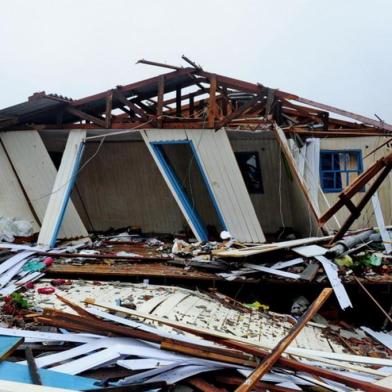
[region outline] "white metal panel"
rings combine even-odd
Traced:
[[[38,218],[42,223],[44,219],[46,209],[53,189],[53,185],[57,174],[56,169],[40,136],[37,131],[15,131],[1,133],[0,136],[20,180]],[[59,236],[61,238],[69,238],[81,236],[86,236],[87,232],[71,200],[67,208]]]
[[[265,242],[265,238],[261,227],[248,192],[236,159],[225,130],[223,129],[218,131],[210,130],[208,131],[215,137],[217,148],[218,150],[222,151],[224,159],[221,160],[221,165],[226,165],[226,174],[228,179],[231,183],[237,200],[237,206],[233,205],[232,208],[239,208],[242,212],[249,231],[248,237],[252,238],[253,242]],[[244,238],[239,240],[249,241]]]
[[[63,155],[59,170],[55,179],[51,195],[47,206],[38,240],[38,244],[52,245],[53,238],[56,234],[56,228],[59,223],[61,224],[61,217],[63,209],[66,205],[69,189],[72,183],[75,168],[78,163],[77,161],[80,147],[86,135],[86,132],[82,130],[72,130],[69,134],[66,146]],[[78,218],[79,220],[78,224],[72,232],[73,236],[86,236],[87,232],[77,214],[75,213],[74,219]]]
[[[231,207],[236,204],[236,198],[235,189],[233,189],[226,173],[224,159],[219,148],[215,142],[215,138],[206,130],[194,130],[187,136],[193,141],[194,145],[197,150],[200,161],[218,206],[222,213],[226,225],[232,236],[240,240],[246,237],[248,232],[247,226],[241,211],[241,209]]]
[[[35,220],[24,195],[17,178],[14,172],[2,145],[0,143],[0,216],[11,218],[19,218],[33,222],[34,231],[39,231],[39,226]]]

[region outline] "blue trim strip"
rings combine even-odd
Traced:
[[[82,391],[87,391],[93,389],[99,389],[98,380],[90,378],[83,377],[76,375],[72,375],[50,370],[51,369],[44,369],[40,368],[38,371],[43,385],[49,387]],[[29,368],[27,365],[4,361],[0,361],[0,380],[18,382],[27,384],[32,384]],[[28,385],[24,388],[20,390],[29,390]]]
[[[72,170],[71,177],[67,185],[59,215],[54,228],[53,232],[52,237],[49,244],[51,248],[55,247],[57,239],[65,214],[66,209],[69,202],[70,196],[76,180],[77,176],[77,172],[80,165],[81,160],[85,145],[82,141],[79,146],[77,153]]]
[[[170,143],[159,143],[151,142],[150,145],[151,145],[158,160],[176,193],[179,198],[180,202],[184,208],[188,216],[196,230],[198,235],[202,241],[208,241],[208,236],[206,230],[196,212],[192,206],[179,181],[176,175],[166,160],[163,154],[160,146],[163,144],[172,144]]]

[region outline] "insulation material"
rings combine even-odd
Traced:
[[[49,201],[47,206],[38,240],[39,244],[50,246],[54,246],[68,206],[69,206],[70,195],[75,180],[81,157],[83,148],[83,141],[86,135],[85,131],[79,130],[72,130],[69,134],[66,146],[63,155],[59,169],[52,188]],[[73,229],[67,236],[78,237],[83,236],[87,236],[87,232],[75,210],[74,216]]]
[[[53,189],[58,189],[53,187],[56,177],[56,169],[40,136],[37,131],[18,131],[0,133],[0,137],[20,181],[39,220],[43,222],[47,206]],[[86,236],[87,232],[72,202],[70,202],[66,211],[59,235],[59,238],[70,238],[82,236]],[[15,191],[16,185],[14,180],[13,189],[8,190],[14,194],[10,199],[21,200],[20,191]],[[26,206],[22,206],[19,213],[26,215],[26,219],[32,220],[31,213],[27,216]],[[1,161],[1,171],[5,170]],[[2,155],[0,149],[0,161]],[[1,192],[3,192],[3,186],[1,186]]]
[[[13,170],[2,144],[0,142],[0,217],[9,218],[18,218],[30,221],[33,223],[34,232],[39,230],[39,226],[34,217],[30,209],[17,178]]]
[[[216,132],[210,129],[196,130],[156,130],[141,130],[142,136],[175,199],[196,237],[201,240],[194,222],[189,215],[173,185],[167,176],[151,143],[164,142],[191,142],[195,153],[213,197],[218,209],[218,213],[222,216],[225,226],[234,238],[246,242],[264,242],[265,238],[243,179],[225,130],[222,129]]]

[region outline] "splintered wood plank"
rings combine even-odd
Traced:
[[[142,264],[136,263],[134,264],[128,263],[126,264],[113,265],[95,264],[93,268],[91,264],[83,265],[52,264],[47,271],[54,275],[72,274],[78,276],[111,276],[146,277],[169,278],[185,279],[206,280],[224,280],[217,275],[198,271],[186,271],[182,268],[171,266],[167,266],[163,264]]]
[[[0,137],[11,160],[17,174],[36,214],[42,224],[45,214],[51,194],[56,189],[54,185],[57,173],[56,169],[40,136],[37,131],[19,131],[15,132],[1,132]],[[66,210],[63,223],[60,230],[59,237],[64,238],[87,236],[87,232],[71,200]]]

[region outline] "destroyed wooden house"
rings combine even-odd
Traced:
[[[2,176],[1,185],[0,216],[34,221],[34,232],[40,231],[39,243],[53,246],[57,237],[66,238],[85,236],[88,231],[104,231],[110,228],[137,227],[147,233],[177,233],[188,227],[198,240],[205,240],[225,230],[239,241],[258,243],[284,227],[292,228],[299,238],[322,234],[318,219],[338,199],[338,195],[378,159],[388,154],[390,147],[387,138],[392,127],[381,122],[314,102],[285,92],[207,72],[197,67],[181,68],[168,66],[174,71],[149,79],[76,100],[37,92],[28,101],[0,111]],[[392,223],[391,192],[391,175],[387,177],[378,189],[378,196],[386,225]],[[350,228],[357,229],[376,225],[373,208],[369,202]],[[350,210],[343,209],[325,224],[324,230],[334,230],[342,225]],[[358,203],[369,187],[365,184],[353,198],[354,204]],[[67,202],[72,193],[72,203]]]
[[[392,386],[391,301],[392,150],[392,125],[265,86],[208,72],[185,57],[187,68],[141,60],[144,64],[171,69],[160,75],[76,100],[43,92],[33,94],[26,102],[0,110],[0,289],[2,312],[0,322],[0,381],[9,391],[23,383],[77,390],[167,390],[176,386],[192,391],[268,390],[385,391]],[[301,282],[294,289],[289,287],[292,282]]]

